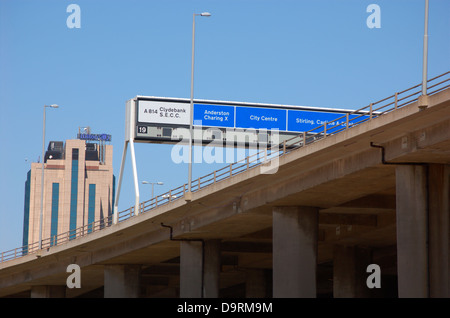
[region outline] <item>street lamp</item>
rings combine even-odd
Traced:
[[[191,81],[190,104],[190,130],[189,147],[189,158],[188,181],[188,193],[186,193],[185,200],[190,202],[192,199],[191,187],[192,173],[192,142],[193,134],[192,130],[193,120],[193,102],[194,80],[194,70],[195,36],[195,17],[198,16],[210,17],[212,15],[208,12],[204,12],[199,14],[193,13],[192,38],[192,49],[191,72]]]
[[[154,196],[154,186],[155,184],[159,185],[163,185],[163,182],[154,182],[142,181],[142,184],[151,184],[152,186],[152,199]]]
[[[425,18],[424,31],[423,52],[423,69],[422,90],[422,95],[427,95],[427,71],[428,51],[428,15],[429,1],[425,0]]]
[[[58,108],[59,106],[55,104],[51,104],[53,105],[44,105],[43,112],[43,131],[42,142],[41,173],[41,192],[40,213],[40,217],[39,238],[39,249],[42,249],[42,236],[43,216],[43,210],[44,188],[44,172],[45,150],[45,127],[46,113],[46,109],[47,107],[54,108]]]
[[[426,109],[428,107],[427,84],[427,73],[428,51],[428,21],[429,1],[425,0],[425,16],[423,46],[423,63],[422,86],[422,94],[418,99],[418,106],[420,110]]]

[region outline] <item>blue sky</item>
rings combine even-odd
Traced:
[[[57,103],[60,109],[47,109],[46,141],[75,139],[79,127],[90,126],[93,133],[111,133],[114,149],[114,173],[118,177],[124,141],[125,101],[139,95],[190,98],[192,13],[209,11],[212,17],[196,19],[195,98],[336,108],[357,109],[421,82],[425,0],[277,0],[196,0],[114,0],[0,0],[0,247],[0,252],[22,246],[24,184],[31,162],[36,162],[40,156],[42,144],[42,119],[43,105]],[[137,144],[136,150],[139,181],[163,181],[164,185],[155,187],[156,194],[178,187],[187,181],[187,165],[171,162],[171,145]],[[430,0],[429,47],[429,78],[450,70],[450,0]],[[122,211],[135,203],[129,152],[128,152],[119,207]],[[81,28],[68,28],[66,21],[70,13],[65,11],[72,2],[81,8]],[[369,4],[377,4],[381,10],[381,28],[369,28],[366,23]],[[193,178],[212,172],[216,165],[194,163]],[[140,185],[141,199],[149,199],[151,187]]]

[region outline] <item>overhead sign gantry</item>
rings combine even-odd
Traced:
[[[353,111],[352,110],[285,105],[207,100],[193,100],[193,107],[192,137],[190,129],[190,99],[147,96],[138,96],[126,102],[125,140],[114,211],[114,222],[117,222],[117,210],[124,165],[128,143],[130,147],[136,197],[135,208],[135,213],[139,213],[139,190],[134,146],[134,142],[149,143],[188,144],[191,138],[194,145],[209,145],[229,147],[251,147],[258,146],[271,147],[295,136],[330,122],[329,126],[346,126],[346,120],[334,121]],[[350,119],[361,115],[349,114]]]
[[[269,104],[203,100],[194,100],[193,107],[193,127],[198,130],[202,130],[202,134],[193,134],[192,139],[198,143],[207,144],[214,140],[226,142],[230,141],[239,146],[250,145],[260,142],[262,135],[268,135],[265,139],[269,145],[275,142],[279,142],[332,121],[350,112],[350,110]],[[129,136],[137,142],[172,143],[187,142],[189,137],[188,133],[190,116],[190,101],[186,99],[140,96],[127,102],[127,113],[130,118],[134,118],[133,122],[127,121]],[[279,136],[276,141],[270,138],[272,132],[276,132]],[[336,125],[345,125],[345,119],[340,123],[330,123]]]

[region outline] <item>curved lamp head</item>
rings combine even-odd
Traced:
[[[163,185],[163,182],[154,182],[142,181],[142,184],[152,184]]]
[[[45,105],[45,107],[58,108],[60,107],[56,104],[51,104],[53,105]]]
[[[204,12],[199,15],[202,16],[210,17],[212,15],[208,12]]]

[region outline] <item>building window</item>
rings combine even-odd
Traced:
[[[28,254],[29,232],[29,223],[30,201],[30,183],[31,169],[27,174],[27,179],[25,183],[24,215],[23,236],[23,249],[22,253],[25,255]]]
[[[79,149],[77,148],[73,148],[72,151],[72,160],[78,160],[79,158]]]
[[[112,188],[112,205],[114,209],[115,201],[115,195],[116,193],[115,188],[116,180],[115,175],[113,175]],[[112,223],[112,218],[113,220],[112,214],[113,216],[113,210],[110,208],[109,207],[108,213],[109,219],[108,217],[109,221],[108,225],[111,225]]]
[[[95,184],[89,184],[88,204],[88,233],[91,233],[93,229],[93,224],[95,220],[95,212],[96,186]]]
[[[76,236],[77,209],[78,189],[78,165],[79,149],[73,147],[72,152],[72,159],[71,182],[71,187],[70,210],[70,219],[69,230],[70,232],[69,239],[74,239]]]
[[[50,242],[50,246],[56,245],[57,244],[58,224],[58,218],[59,196],[59,183],[53,183],[52,186],[52,193],[51,214],[51,229]]]

